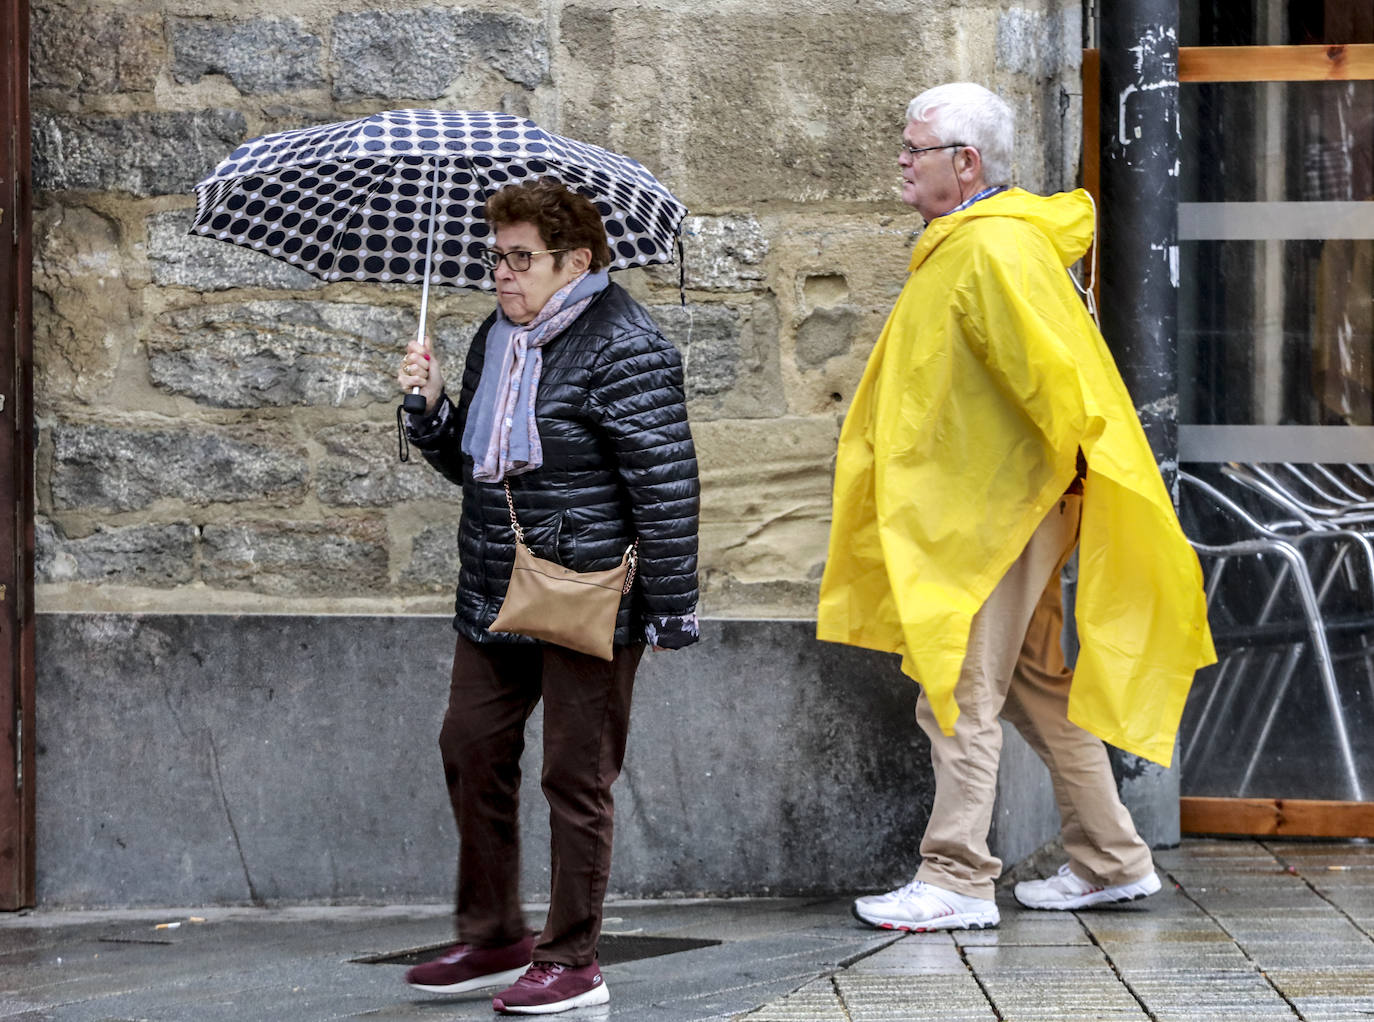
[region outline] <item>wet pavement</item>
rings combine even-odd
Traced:
[[[1001,926],[989,931],[902,935],[869,929],[850,918],[847,898],[624,902],[608,904],[605,975],[612,997],[610,1005],[565,1013],[559,1018],[723,1022],[1023,1022],[1083,1020],[1371,1022],[1374,1018],[1374,843],[1321,843],[1191,840],[1155,856],[1165,890],[1145,901],[1072,913],[1022,911],[1000,890]],[[164,1022],[493,1019],[488,992],[454,997],[423,995],[404,986],[396,956],[441,944],[450,937],[450,915],[444,906],[31,912],[0,916],[0,1019],[28,1022]],[[686,939],[691,949],[681,950],[649,937]]]

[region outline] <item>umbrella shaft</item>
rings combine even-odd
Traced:
[[[439,164],[437,157],[433,163],[431,189],[431,205],[429,221],[429,234],[425,255],[422,294],[417,340],[423,344],[425,337],[425,330],[432,264],[435,232],[438,219]],[[413,393],[419,392],[417,387]]]

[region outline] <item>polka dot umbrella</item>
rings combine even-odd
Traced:
[[[323,280],[422,283],[420,334],[423,338],[430,284],[494,289],[480,255],[491,233],[482,212],[488,194],[508,184],[550,175],[591,200],[603,217],[612,254],[612,269],[669,262],[686,208],[640,163],[602,148],[549,133],[531,121],[501,112],[408,109],[382,112],[360,119],[266,135],[242,144],[197,186],[197,214],[190,232],[253,249],[285,261]]]

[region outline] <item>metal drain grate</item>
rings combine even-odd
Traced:
[[[715,946],[723,943],[718,940],[630,935],[602,934],[598,943],[598,960],[603,965],[617,964]],[[361,957],[350,960],[356,964],[415,965],[432,960],[452,944],[446,943],[382,954]]]

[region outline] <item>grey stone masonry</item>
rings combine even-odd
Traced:
[[[32,90],[55,89],[67,93],[121,93],[153,90],[165,57],[161,15],[136,11],[85,2],[67,3],[49,1],[32,4],[30,82]]]
[[[768,242],[757,219],[752,216],[687,216],[682,223],[683,254],[682,265],[658,265],[649,269],[650,276],[661,283],[677,285],[684,270],[686,287],[694,290],[745,291],[762,288],[765,277],[762,263],[769,250]]]
[[[308,273],[282,261],[249,249],[187,233],[194,218],[194,210],[187,209],[160,212],[147,217],[147,252],[152,281],[158,285],[187,287],[203,293],[242,287],[293,290],[318,289],[324,283]]]
[[[316,522],[255,521],[229,525],[207,525],[203,531],[202,576],[208,584],[227,589],[249,589],[267,594],[284,595],[329,594],[347,596],[377,595],[388,588],[388,541],[385,523],[379,516],[360,519],[334,518]]]
[[[227,22],[205,19],[173,18],[169,24],[173,55],[172,72],[178,83],[193,83],[208,74],[226,76],[240,92],[247,94],[276,93],[324,86],[321,38],[306,31],[293,21],[266,18]]]
[[[150,429],[65,422],[50,429],[54,454],[50,480],[54,506],[66,509],[102,509],[125,511],[147,507],[162,499],[183,501],[192,505],[259,500],[291,504],[298,503],[305,493],[309,471],[305,450],[280,438],[278,429],[271,426],[220,428],[189,424]]]
[[[1076,23],[1069,21],[1069,10],[1049,13],[1021,8],[1014,8],[999,15],[996,34],[996,59],[1000,68],[1044,79],[1053,78],[1065,64],[1076,59],[1080,31]]]
[[[165,313],[154,336],[148,341],[149,378],[156,387],[215,407],[246,408],[281,406],[352,406],[391,399],[398,393],[394,377],[405,342],[415,335],[414,316],[410,311],[361,304],[284,300],[201,306]]]
[[[698,419],[730,417],[754,418],[783,414],[786,404],[782,388],[777,342],[778,326],[776,310],[771,299],[762,299],[740,306],[697,303],[686,305],[655,305],[648,310],[683,356],[689,414]]]
[[[688,398],[718,394],[727,391],[736,383],[738,372],[741,317],[737,310],[728,306],[693,303],[685,307],[677,305],[653,306],[650,311],[666,337],[677,347],[683,358]]]
[[[409,562],[401,574],[401,583],[406,589],[434,592],[451,592],[457,583],[459,568],[457,529],[460,508],[455,507],[451,516],[444,521],[425,528],[412,539]]]
[[[68,538],[59,525],[41,518],[35,522],[36,559],[36,580],[41,583],[68,582],[107,582],[151,586],[168,586],[191,582],[194,576],[193,566],[197,529],[187,521],[126,527],[97,526],[95,532],[86,537]]]
[[[431,99],[442,97],[457,77],[475,63],[487,65],[511,82],[532,89],[549,78],[550,62],[547,34],[539,22],[508,14],[436,8],[414,10],[372,11],[340,15],[333,19],[334,95],[337,99],[368,97]]]
[[[805,369],[817,368],[830,358],[844,354],[850,350],[862,315],[857,307],[850,305],[841,305],[836,307],[816,309],[800,324],[797,331],[796,350],[798,367]]]
[[[317,463],[317,495],[321,503],[333,506],[366,507],[388,507],[400,501],[428,498],[453,501],[453,519],[456,524],[460,501],[460,488],[432,469],[417,450],[411,449],[409,462],[403,464],[398,461],[398,440],[394,421],[341,425],[322,430],[315,438],[324,446],[325,456]]]
[[[444,316],[428,325],[428,332],[438,354],[443,360],[443,366],[448,377],[456,379],[460,376],[470,343],[486,317],[485,313],[478,317],[455,315]]]
[[[246,120],[241,111],[211,109],[191,112],[143,112],[120,116],[55,114],[36,111],[33,117],[33,177],[36,190],[80,189],[119,192],[140,196],[187,193],[245,138]]]

